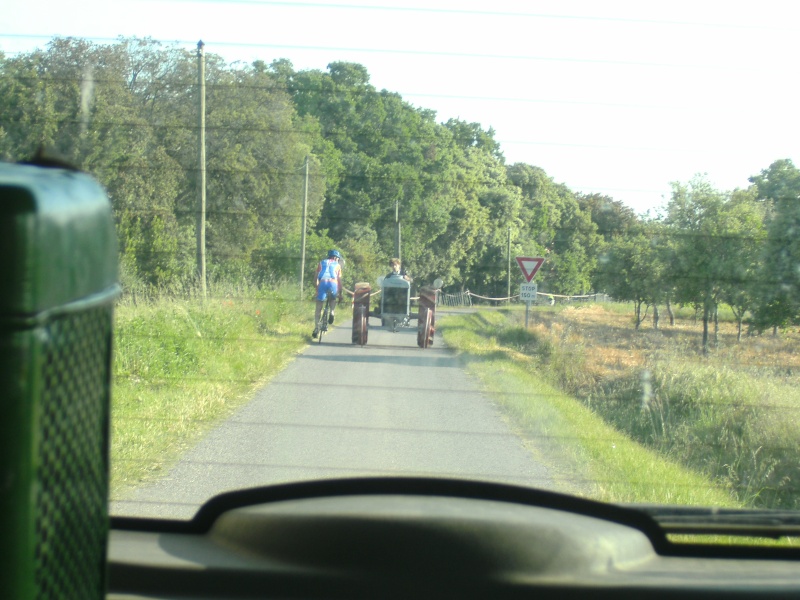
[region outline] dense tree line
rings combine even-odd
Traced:
[[[655,218],[634,220],[625,234],[615,233],[607,240],[600,263],[594,277],[595,285],[620,299],[634,302],[637,328],[644,319],[648,308],[653,308],[654,326],[658,326],[658,306],[664,306],[670,313],[673,304],[695,307],[703,322],[703,349],[707,352],[711,339],[716,340],[719,306],[728,305],[737,319],[740,339],[745,321],[754,332],[800,324],[800,172],[789,159],[781,159],[750,178],[751,187],[727,192],[716,190],[704,177],[697,177],[687,183],[673,183],[673,191],[664,213]]]
[[[206,57],[207,251],[210,277],[270,282],[299,276],[306,157],[309,161],[307,268],[310,277],[315,259],[330,247],[340,248],[347,259],[346,283],[375,279],[395,252],[395,213],[401,216],[403,261],[420,283],[441,277],[449,289],[471,289],[490,296],[505,296],[509,240],[512,255],[545,255],[548,259],[537,277],[541,290],[565,295],[601,291],[635,303],[637,328],[651,308],[694,305],[702,315],[707,339],[720,304],[730,305],[739,319],[759,329],[797,323],[800,314],[797,229],[800,224],[800,173],[789,160],[778,161],[754,177],[750,189],[720,193],[701,178],[675,185],[664,215],[642,218],[607,196],[576,194],[532,164],[507,164],[491,129],[455,119],[439,123],[433,111],[413,106],[396,93],[375,89],[362,65],[333,61],[326,70],[296,71],[288,60],[227,65],[218,55]],[[56,38],[43,50],[0,59],[0,159],[26,159],[42,144],[97,177],[108,190],[119,230],[121,259],[126,281],[161,287],[191,281],[195,276],[195,226],[197,211],[198,94],[197,55],[147,39],[124,39],[101,45],[74,38]]]

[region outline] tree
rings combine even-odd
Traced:
[[[630,229],[625,235],[617,234],[608,242],[599,261],[596,277],[598,287],[618,300],[634,302],[634,326],[637,331],[646,317],[648,307],[652,306],[655,312],[658,302],[663,302],[666,294],[665,274],[668,252],[665,243],[665,226],[655,220]]]
[[[453,138],[456,144],[463,149],[476,148],[487,153],[502,163],[505,161],[499,144],[494,138],[495,133],[493,129],[484,130],[480,124],[475,122],[471,123],[457,119],[450,118],[444,125],[453,133]]]
[[[374,89],[365,66],[335,61],[325,70],[295,71],[289,60],[228,65],[217,55],[206,53],[207,241],[209,274],[227,278],[253,276],[262,282],[297,275],[305,160],[309,158],[308,235],[348,250],[365,278],[384,267],[385,258],[394,254],[396,206],[402,223],[402,259],[420,283],[441,277],[451,286],[472,287],[497,296],[505,295],[509,236],[514,254],[550,253],[540,280],[551,291],[569,293],[588,291],[603,238],[597,232],[599,200],[581,204],[566,186],[556,184],[539,168],[522,164],[507,166],[492,129],[456,119],[437,124],[435,111],[414,107],[394,92]],[[0,153],[7,159],[26,158],[43,142],[97,177],[108,191],[117,222],[123,263],[130,276],[153,285],[168,285],[194,277],[194,230],[197,212],[197,59],[194,53],[147,39],[130,38],[104,45],[73,38],[55,38],[46,50],[0,60]]]
[[[721,284],[720,298],[731,307],[737,322],[737,339],[741,341],[743,320],[748,313],[754,309],[760,288],[759,282],[763,270],[762,257],[766,234],[764,219],[764,206],[756,201],[756,189],[753,187],[747,190],[738,190],[734,191],[721,216],[723,220],[721,227],[727,239],[725,259],[727,263],[728,279]]]
[[[292,72],[286,63],[280,61],[271,67],[291,93],[301,118],[311,117],[318,120],[322,134],[335,147],[341,168],[336,179],[330,181],[326,193],[326,200],[318,226],[327,228],[335,241],[344,242],[355,224],[366,235],[369,230],[375,233],[383,256],[394,255],[395,210],[399,207],[403,238],[402,259],[419,281],[440,276],[452,284],[462,278],[464,264],[457,266],[466,257],[475,257],[476,248],[453,237],[459,233],[477,239],[470,229],[481,225],[472,219],[459,223],[453,218],[460,213],[476,215],[489,166],[499,163],[491,151],[498,148],[490,133],[469,128],[472,141],[462,145],[456,140],[452,128],[435,123],[435,112],[412,107],[397,94],[374,89],[364,66],[347,63],[330,63],[327,73],[316,71]]]
[[[670,263],[670,274],[676,290],[676,299],[681,303],[694,305],[702,309],[703,327],[702,351],[707,354],[709,343],[709,324],[714,318],[716,339],[716,316],[719,303],[725,301],[731,304],[741,317],[750,305],[749,286],[753,273],[758,269],[755,248],[759,248],[762,240],[760,211],[746,192],[724,193],[716,190],[703,177],[696,177],[687,184],[673,183],[673,194],[668,206],[666,222],[674,239],[674,255]]]
[[[16,123],[12,134],[0,135],[0,150],[6,159],[26,158],[41,144],[47,144],[77,166],[95,175],[107,189],[117,223],[122,261],[129,275],[156,286],[174,283],[193,277],[194,231],[197,209],[196,173],[197,139],[197,58],[189,52],[145,39],[121,39],[115,44],[99,45],[73,38],[56,38],[44,50],[2,61],[3,77],[0,81],[0,119]],[[208,215],[207,241],[211,274],[240,277],[258,269],[282,270],[288,239],[299,239],[303,180],[301,169],[306,156],[318,149],[323,157],[310,160],[309,213],[312,224],[321,212],[327,176],[337,177],[336,153],[324,142],[318,122],[298,116],[284,85],[263,66],[230,68],[215,54],[206,54],[207,95]],[[289,257],[299,266],[299,249],[296,244]]]
[[[254,252],[258,250],[260,269],[268,268],[269,262],[263,263],[265,247],[283,247],[286,238],[298,239],[301,223],[304,179],[303,164],[311,149],[307,136],[295,132],[294,125],[296,115],[290,98],[269,74],[254,68],[231,70],[219,64],[207,69],[209,92],[207,97],[208,211],[208,244],[210,260],[221,268],[239,272],[248,270]],[[309,220],[314,223],[321,211],[324,188],[316,176],[310,183],[308,198]],[[299,248],[293,252],[295,265],[299,265]],[[275,261],[283,261],[284,257],[275,252]],[[312,162],[315,172],[317,163]]]
[[[599,194],[577,194],[576,199],[581,209],[590,214],[592,220],[597,226],[598,233],[607,241],[611,241],[616,236],[623,236],[640,225],[641,221],[634,211],[619,201],[607,196]]]
[[[724,276],[723,261],[719,259],[720,242],[718,217],[725,200],[724,195],[713,188],[707,180],[699,176],[684,184],[674,181],[672,196],[667,208],[666,222],[675,241],[675,254],[671,263],[671,275],[676,287],[676,301],[701,307],[703,325],[702,352],[707,355],[709,344],[709,324],[716,311],[720,280]]]
[[[767,203],[767,237],[762,258],[763,264],[762,271],[764,275],[759,289],[757,305],[754,310],[754,323],[759,330],[771,327],[775,329],[800,322],[800,273],[797,268],[800,261],[800,170],[795,167],[790,159],[777,160],[758,175],[749,179],[756,187],[759,200]]]

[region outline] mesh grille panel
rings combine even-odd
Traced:
[[[389,314],[407,314],[409,292],[408,288],[390,287],[386,287],[382,289],[383,299],[383,305],[382,312]]]
[[[38,446],[39,472],[36,502],[36,577],[37,599],[102,598],[105,592],[104,570],[107,532],[109,377],[112,307],[101,307],[54,319],[42,329],[45,336],[42,379],[43,383]]]

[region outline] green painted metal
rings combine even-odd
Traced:
[[[118,293],[116,239],[110,204],[101,186],[88,175],[69,170],[0,163],[0,533],[0,598],[104,598],[108,487],[108,427],[113,303]]]
[[[116,238],[109,202],[103,189],[93,178],[79,172],[22,165],[0,164],[0,316],[30,316],[61,307],[71,302],[83,300],[116,284],[117,278]]]

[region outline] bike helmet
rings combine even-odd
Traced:
[[[341,253],[337,250],[333,249],[328,252],[328,258],[336,257],[337,258],[341,258]]]

